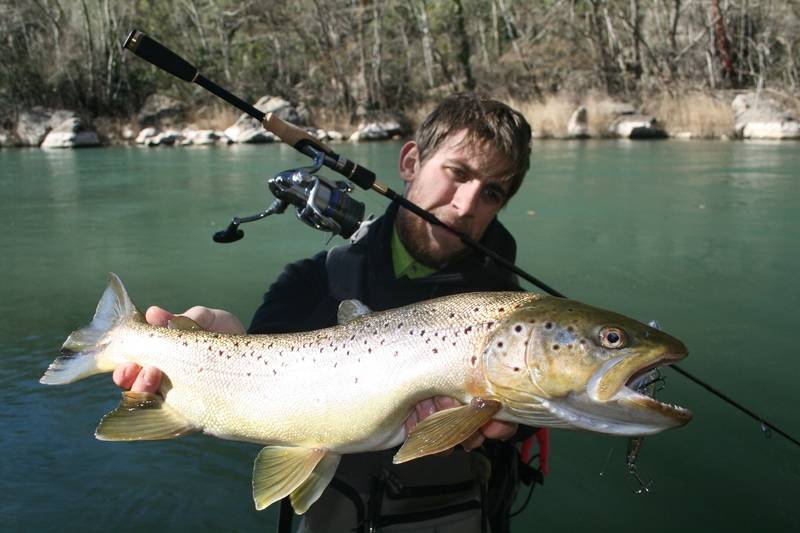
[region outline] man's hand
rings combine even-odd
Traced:
[[[162,374],[158,368],[152,367],[142,367],[134,363],[127,363],[117,367],[113,374],[113,381],[118,387],[135,392],[157,393],[161,384]],[[226,311],[199,306],[194,306],[181,315],[191,319],[203,329],[220,333],[244,334],[245,330],[242,324],[236,316]],[[176,315],[159,307],[152,306],[145,313],[145,320],[152,325],[165,327]]]
[[[516,432],[518,428],[518,424],[503,421],[491,420],[468,438],[461,444],[466,451],[470,451],[481,446],[486,438],[493,439],[506,440],[512,437]],[[413,430],[416,425],[424,419],[438,411],[463,405],[453,398],[445,396],[438,396],[431,399],[425,400],[417,404],[414,411],[405,421],[406,434]]]

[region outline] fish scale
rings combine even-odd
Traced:
[[[296,511],[301,513],[317,499],[333,476],[341,454],[381,450],[404,443],[394,460],[400,462],[443,451],[463,441],[492,418],[526,424],[589,430],[622,435],[645,435],[687,423],[691,413],[637,393],[626,386],[636,372],[685,357],[687,348],[675,338],[626,317],[569,300],[522,292],[473,293],[449,296],[383,312],[362,314],[363,305],[341,306],[340,325],[318,331],[269,335],[230,335],[199,330],[189,319],[176,317],[170,329],[148,325],[132,303],[119,280],[113,273],[90,325],[69,335],[61,356],[52,363],[40,382],[47,384],[65,384],[131,362],[160,368],[164,375],[159,396],[125,392],[120,407],[103,418],[95,434],[103,440],[146,440],[170,438],[197,431],[217,437],[265,444],[254,465],[254,500],[258,509],[290,494]],[[441,395],[453,397],[466,405],[441,411],[420,422],[412,433],[405,435],[404,422],[419,401]]]

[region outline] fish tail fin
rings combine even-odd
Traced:
[[[103,355],[107,344],[104,340],[107,334],[120,323],[131,318],[144,320],[128,295],[120,279],[114,273],[110,273],[108,284],[99,302],[93,318],[90,324],[71,333],[62,346],[62,354],[53,361],[40,380],[40,383],[51,385],[71,383],[96,374],[112,371],[118,363]]]

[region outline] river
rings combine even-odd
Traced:
[[[194,303],[231,310],[248,321],[264,291],[286,263],[340,242],[301,224],[289,213],[244,226],[245,240],[221,246],[210,239],[235,216],[258,213],[269,201],[265,180],[281,170],[308,162],[284,145],[170,149],[118,148],[56,151],[0,149],[0,311],[0,421],[0,523],[6,531],[211,531],[272,530],[276,510],[254,511],[251,496],[251,467],[259,446],[194,436],[162,442],[114,443],[96,441],[92,435],[99,418],[117,404],[118,392],[105,375],[64,387],[45,387],[37,381],[70,331],[88,322],[110,271],[118,273],[141,309],[154,303],[179,312]],[[500,218],[518,238],[518,264],[568,296],[644,320],[654,319],[689,346],[690,356],[681,366],[796,436],[800,435],[798,323],[800,304],[800,148],[797,143],[709,142],[554,142],[536,142],[529,177]],[[551,473],[513,524],[513,531],[671,531],[700,528],[713,531],[799,530],[800,449],[779,435],[765,436],[759,425],[672,370],[665,370],[666,386],[659,396],[694,410],[695,418],[687,427],[645,439],[639,462],[641,475],[652,482],[650,494],[636,495],[624,465],[625,439],[565,431],[552,431]],[[340,145],[340,152],[374,170],[389,186],[402,190],[395,166],[399,143]],[[387,202],[374,193],[357,192],[372,213],[381,213]]]

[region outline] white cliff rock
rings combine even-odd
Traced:
[[[567,127],[566,136],[569,138],[584,139],[589,137],[588,116],[588,112],[586,106],[580,106],[574,111],[569,120]]]
[[[789,112],[782,108],[777,101],[764,94],[751,93],[737,95],[731,104],[736,117],[735,130],[740,137],[747,139],[772,139],[776,140],[793,139],[800,139],[800,122]]]
[[[99,138],[96,132],[86,129],[78,118],[72,117],[64,121],[49,132],[42,142],[41,148],[70,148],[100,146]]]

